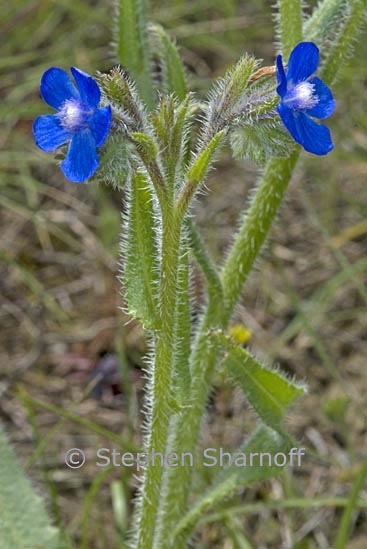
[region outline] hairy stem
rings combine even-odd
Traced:
[[[269,163],[241,227],[228,256],[222,272],[222,282],[224,291],[225,307],[223,320],[227,324],[232,314],[234,308],[241,294],[246,279],[252,268],[280,206],[299,155],[299,150],[286,160],[272,159]]]
[[[217,269],[207,251],[197,228],[192,220],[189,217],[186,222],[186,225],[188,233],[190,249],[194,257],[201,269],[205,277],[207,286],[209,299],[223,300],[223,293],[222,284]]]
[[[149,427],[149,436],[146,447],[148,455],[148,461],[141,491],[141,498],[138,519],[138,537],[136,545],[136,549],[147,549],[152,547],[156,528],[156,521],[159,505],[163,468],[158,460],[153,466],[150,459],[152,452],[166,454],[170,420],[172,413],[171,384],[174,343],[174,330],[177,293],[177,274],[179,258],[181,227],[181,222],[170,208],[166,208],[162,213],[163,222],[161,279],[160,296],[159,326],[155,333],[154,343],[155,357],[151,385],[148,396],[150,410]]]
[[[208,337],[208,330],[217,328],[226,329],[235,306],[241,294],[244,283],[253,266],[277,213],[285,193],[299,155],[297,151],[289,158],[284,160],[272,159],[269,163],[240,230],[233,245],[222,272],[222,280],[225,302],[224,308],[221,300],[210,299],[196,341],[191,360],[191,371],[192,381],[190,401],[182,411],[176,423],[171,446],[178,455],[196,449],[202,420],[214,370],[220,358],[217,347],[213,345]],[[167,471],[167,488],[165,492],[165,500],[162,504],[162,525],[159,549],[167,549],[172,546],[172,525],[185,513],[191,486],[192,467],[179,467]],[[175,548],[185,547],[185,540],[174,540]],[[180,490],[174,490],[178,485]]]
[[[278,25],[277,25],[281,40],[283,56],[287,59],[295,45],[302,40],[302,4],[301,0],[280,0],[279,2]]]
[[[327,58],[319,73],[327,83],[332,83],[338,75],[341,67],[343,67],[348,56],[353,49],[353,44],[365,25],[367,20],[367,0],[353,0],[348,3],[348,10],[346,10],[345,19],[343,26],[339,33],[338,39],[332,44],[329,50]]]

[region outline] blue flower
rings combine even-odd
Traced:
[[[300,144],[306,151],[318,155],[324,155],[331,151],[334,147],[329,130],[325,125],[316,123],[311,117],[325,119],[333,113],[335,108],[335,101],[330,90],[322,80],[317,77],[312,77],[319,65],[319,50],[313,42],[302,42],[293,49],[289,59],[287,73],[285,72],[282,61],[282,56],[278,55],[276,61],[278,88],[277,92],[281,98],[277,109],[283,123],[296,142]]]
[[[61,169],[67,178],[73,182],[83,182],[94,174],[99,165],[97,150],[105,141],[110,129],[112,118],[111,106],[98,108],[101,99],[101,95],[98,85],[90,75],[72,66],[71,71],[77,87],[75,87],[69,75],[62,69],[52,67],[43,74],[40,87],[41,96],[46,103],[58,111],[56,114],[51,114],[38,117],[33,124],[33,133],[37,146],[46,152],[50,152],[65,144],[70,142],[67,154],[61,165]]]

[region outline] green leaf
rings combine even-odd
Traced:
[[[101,160],[96,174],[93,176],[92,181],[106,183],[115,188],[122,188],[129,181],[131,177],[133,157],[133,148],[132,144],[128,142],[125,135],[115,133],[110,136],[100,150],[99,155]]]
[[[185,73],[183,65],[176,46],[164,29],[159,25],[150,25],[149,29],[152,37],[153,51],[157,55],[162,72],[163,84],[163,92],[166,94],[174,94],[177,99],[184,100],[187,92]]]
[[[148,4],[147,0],[117,0],[117,13],[115,31],[116,53],[118,60],[125,69],[127,69],[136,83],[140,96],[150,109],[154,104],[154,93],[152,79],[152,67],[150,53],[150,49],[148,45],[148,26],[147,22]]]
[[[165,178],[171,191],[181,184],[182,184],[185,160],[190,129],[192,122],[192,117],[190,97],[189,94],[180,105],[174,95],[161,97],[158,110],[151,114],[151,120],[153,124],[157,141],[159,144],[161,160],[164,166]]]
[[[17,460],[15,453],[11,447],[1,427],[0,428],[0,516],[1,549],[61,549],[65,547],[61,539],[58,529],[52,526],[41,497],[34,491],[29,480],[24,473]]]
[[[108,74],[97,73],[97,80],[103,93],[106,102],[111,104],[113,108],[113,119],[115,128],[126,136],[127,129],[132,129],[136,131],[143,131],[145,128],[145,111],[144,106],[138,96],[135,85],[125,71],[118,67],[114,67]]]
[[[258,65],[254,57],[246,54],[227,72],[225,76],[216,82],[213,89],[210,93],[210,101],[208,106],[206,119],[204,125],[204,140],[206,141],[210,138],[227,124],[238,105],[247,94],[247,86]]]
[[[247,120],[232,130],[230,134],[230,142],[233,154],[235,158],[244,158],[252,161],[259,165],[263,166],[270,157],[288,158],[295,148],[294,141],[281,123],[274,120]]]
[[[151,162],[157,158],[158,152],[158,148],[152,137],[147,134],[142,133],[138,132],[132,132],[130,135],[139,150],[140,153],[144,159],[147,163]]]
[[[153,329],[156,325],[157,309],[157,285],[158,276],[156,231],[154,219],[154,207],[152,190],[144,173],[136,173],[132,179],[129,197],[126,250],[123,281],[125,286],[125,294],[130,315],[140,320],[145,327]]]
[[[204,497],[196,503],[177,525],[175,532],[176,546],[190,535],[203,514],[227,498],[233,495],[242,487],[254,482],[268,479],[279,475],[285,466],[275,464],[273,457],[278,453],[287,453],[293,445],[287,436],[277,432],[264,425],[260,425],[248,441],[239,451],[232,455],[232,465],[223,471]],[[206,466],[211,466],[214,455],[218,458],[218,454],[211,453],[210,458],[203,456]],[[239,465],[241,459],[242,464],[245,458],[247,465]],[[268,457],[266,454],[270,455],[270,462]],[[245,455],[244,459],[241,454]]]
[[[192,165],[189,169],[187,173],[187,179],[191,184],[196,185],[203,181],[204,177],[205,177],[210,166],[214,156],[225,134],[225,131],[220,131],[213,137],[203,151],[197,156]]]
[[[215,332],[213,336],[220,346],[226,348],[226,354],[223,361],[223,366],[230,376],[241,388],[245,394],[248,400],[263,422],[274,430],[281,430],[287,409],[295,400],[306,392],[306,387],[291,381],[278,371],[264,366],[246,350],[231,343],[230,338],[226,336],[221,332]]]

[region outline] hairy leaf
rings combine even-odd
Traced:
[[[114,67],[108,74],[98,73],[97,79],[107,103],[111,104],[113,108],[113,119],[116,129],[120,131],[125,132],[130,129],[134,131],[143,131],[145,127],[145,109],[138,96],[135,85],[126,72],[119,67]]]
[[[233,154],[235,158],[244,158],[252,161],[263,166],[270,157],[288,158],[293,151],[295,147],[293,140],[281,123],[274,120],[248,120],[232,130],[230,136],[230,142]]]
[[[142,156],[147,163],[152,162],[157,157],[158,153],[158,148],[152,137],[150,135],[139,132],[132,132],[130,135],[134,141]]]
[[[305,393],[305,387],[290,380],[276,370],[268,368],[264,366],[244,348],[232,344],[230,338],[219,332],[213,334],[214,339],[219,343],[220,347],[226,349],[226,353],[223,362],[223,366],[230,376],[241,388],[251,404],[263,422],[273,429],[278,430],[282,428],[282,424],[288,407],[299,397]]]
[[[220,130],[224,129],[228,124],[233,113],[237,111],[237,106],[247,94],[247,86],[258,65],[257,61],[251,56],[246,54],[229,70],[225,76],[216,82],[213,89],[210,93],[210,100],[208,105],[204,129],[203,139],[207,141]]]
[[[189,94],[180,105],[174,95],[161,97],[158,111],[151,114],[151,118],[154,128],[156,138],[160,148],[161,158],[165,173],[166,181],[172,191],[178,186],[182,185],[183,174],[186,156],[188,139],[190,134],[190,128],[192,123],[190,95]]]
[[[156,262],[158,257],[154,216],[154,208],[152,191],[148,183],[146,175],[142,173],[136,173],[132,178],[130,190],[126,249],[123,281],[125,286],[125,294],[128,305],[129,313],[132,317],[139,319],[145,327],[152,328],[156,327],[157,305],[157,286],[158,268]]]
[[[225,131],[220,131],[214,136],[202,152],[197,156],[192,165],[189,169],[187,173],[187,180],[195,185],[203,181],[205,177],[210,166],[214,156],[225,134]]]
[[[133,152],[133,148],[124,135],[117,133],[110,136],[106,142],[101,148],[99,154],[101,160],[97,171],[92,180],[109,184],[117,188],[121,188],[130,181],[132,172]]]
[[[180,100],[184,100],[186,96],[187,91],[184,68],[176,46],[170,37],[160,25],[150,25],[149,29],[152,37],[153,52],[157,55],[159,64],[162,72],[162,86],[164,94],[174,94],[175,97]]]
[[[23,548],[36,549],[62,549],[66,546],[62,542],[58,529],[52,526],[41,497],[34,491],[28,479],[18,463],[15,454],[8,441],[0,426],[0,521],[1,549],[19,549]]]

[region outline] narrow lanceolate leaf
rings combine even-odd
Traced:
[[[108,103],[114,107],[114,122],[119,130],[125,132],[130,129],[141,131],[145,129],[145,111],[144,106],[139,98],[136,90],[136,86],[132,81],[127,72],[119,67],[115,67],[107,74],[98,74],[98,82]]]
[[[125,288],[125,294],[130,315],[140,320],[145,327],[153,329],[156,325],[157,297],[157,279],[158,268],[156,262],[158,256],[154,218],[154,208],[152,190],[148,185],[146,176],[142,173],[136,173],[132,179],[129,197],[129,207],[127,229],[127,240],[125,244],[125,259],[123,281]]]
[[[245,445],[237,452],[232,455],[231,465],[220,474],[216,481],[203,498],[197,502],[178,524],[175,531],[176,545],[181,547],[180,543],[189,538],[203,514],[234,494],[242,487],[254,482],[268,479],[279,475],[284,467],[284,458],[277,464],[274,459],[275,455],[279,453],[286,455],[292,446],[290,438],[261,424]],[[203,455],[203,466],[214,466],[213,458],[219,460],[219,450],[218,453],[213,452],[208,456]]]
[[[158,57],[158,61],[162,72],[162,86],[164,94],[174,94],[174,96],[180,100],[184,100],[187,92],[185,73],[183,65],[177,48],[173,41],[162,27],[158,25],[150,25],[149,29],[151,34],[153,49],[154,54]]]
[[[152,81],[152,71],[150,53],[150,49],[148,46],[148,29],[147,18],[148,4],[147,0],[117,0],[117,11],[115,32],[116,52],[118,60],[125,69],[127,69],[136,83],[140,96],[149,108],[152,108],[154,104],[154,93]]]
[[[264,366],[246,350],[231,343],[229,339],[219,332],[214,337],[221,347],[225,346],[227,348],[225,357],[223,363],[224,367],[230,376],[242,389],[251,405],[264,423],[273,429],[280,430],[288,408],[296,399],[304,394],[306,390],[305,386],[295,383],[287,378],[278,371]]]
[[[63,544],[57,529],[52,525],[40,496],[33,489],[31,484],[18,463],[15,454],[0,426],[0,533],[2,549],[29,548],[52,549],[62,549],[67,546]]]
[[[201,153],[197,156],[192,165],[189,169],[186,177],[189,182],[195,184],[195,185],[201,183],[205,177],[210,166],[214,156],[225,134],[225,131],[220,131],[215,135]]]
[[[226,133],[225,130],[218,132],[205,146],[203,142],[201,151],[193,161],[187,172],[185,185],[184,185],[178,198],[177,209],[179,216],[183,217],[201,183],[202,183],[214,159],[215,154]]]
[[[190,95],[179,105],[177,99],[172,95],[161,97],[159,107],[151,116],[156,138],[159,144],[161,161],[164,167],[165,177],[167,183],[171,191],[182,184],[185,160],[192,119]]]

